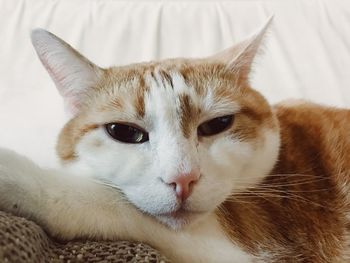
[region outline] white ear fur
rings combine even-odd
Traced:
[[[84,95],[88,89],[96,84],[102,71],[103,70],[89,61],[68,44],[48,31],[41,29],[34,29],[31,35],[32,43],[42,63],[45,67],[56,85],[57,89],[63,97],[70,113],[74,115],[79,111]]]
[[[238,72],[242,78],[247,79],[250,72],[253,61],[260,49],[265,36],[267,31],[273,20],[273,16],[271,16],[262,28],[256,33],[232,47],[226,49],[208,58],[211,60],[218,61],[226,64],[228,69],[234,71]]]

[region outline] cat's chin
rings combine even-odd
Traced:
[[[155,215],[155,218],[163,224],[172,229],[176,230],[180,230],[188,226],[193,224],[203,217],[206,213],[202,212],[194,212],[181,209],[178,210],[170,213]]]

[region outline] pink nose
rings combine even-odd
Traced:
[[[176,193],[176,196],[183,201],[184,201],[190,196],[193,186],[198,180],[200,176],[199,171],[190,171],[192,172],[188,173],[179,174],[168,181],[167,184],[173,186]]]

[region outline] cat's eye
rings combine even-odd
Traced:
[[[114,139],[121,142],[128,143],[136,144],[139,143],[143,143],[149,140],[149,138],[148,133],[141,129],[127,124],[117,123],[110,123],[105,125],[105,128],[108,134]]]
[[[198,135],[201,136],[211,136],[222,132],[226,130],[232,126],[234,119],[234,115],[225,115],[227,116],[218,117],[205,122],[198,126]]]

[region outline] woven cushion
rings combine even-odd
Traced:
[[[14,262],[18,263],[23,262],[119,262],[151,262],[155,263],[160,262],[170,262],[156,250],[145,244],[137,242],[121,241],[109,242],[111,241],[74,241],[66,243],[61,243],[52,239],[35,223],[27,219],[11,215],[7,213],[0,211],[0,262]]]

